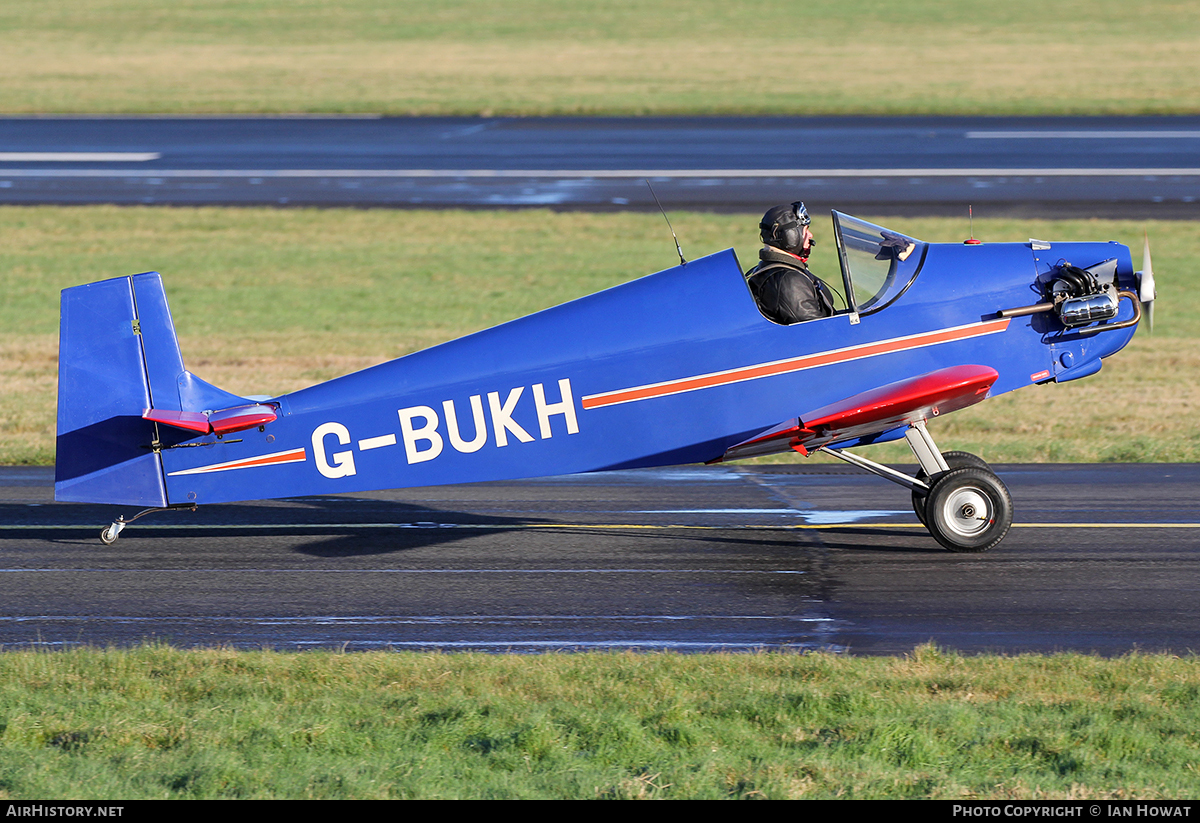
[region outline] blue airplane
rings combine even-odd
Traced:
[[[100,535],[109,544],[129,522],[151,511],[213,503],[721,461],[792,451],[833,455],[911,490],[914,511],[939,544],[952,551],[982,552],[1001,542],[1013,520],[1008,489],[981,458],[962,452],[940,452],[925,426],[928,420],[1025,386],[1085,378],[1129,342],[1155,295],[1147,241],[1142,271],[1134,272],[1128,247],[1115,243],[927,243],[835,210],[832,223],[842,275],[835,314],[792,325],[778,325],[761,313],[733,250],[716,253],[453,341],[283,396],[262,398],[236,396],[204,381],[185,369],[159,273],[149,272],[68,288],[62,292],[55,499],[147,508],[128,520],[119,516]],[[905,437],[920,466],[914,477],[847,450]]]

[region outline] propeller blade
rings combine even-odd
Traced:
[[[1147,316],[1149,331],[1153,332],[1154,301],[1156,297],[1156,290],[1153,272],[1148,233],[1144,233],[1143,267],[1140,272],[1139,299]]]

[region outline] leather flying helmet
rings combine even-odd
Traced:
[[[810,218],[803,202],[798,201],[788,205],[774,206],[765,213],[760,223],[760,236],[764,243],[798,255],[802,253],[803,235],[803,227],[810,225]]]

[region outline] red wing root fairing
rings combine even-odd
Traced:
[[[506,324],[291,394],[266,399],[233,396],[185,370],[158,273],[139,274],[66,289],[62,299],[56,486],[56,499],[162,508],[241,500],[347,492],[726,460],[785,451],[823,451],[912,489],[915,513],[941,544],[955,551],[982,551],[1001,541],[1011,522],[1012,504],[1004,485],[979,457],[937,450],[924,422],[1025,385],[1085,377],[1130,340],[1153,283],[1132,270],[1128,248],[1112,243],[928,244],[834,212],[845,308],[829,317],[781,327],[759,312],[732,251],[714,254]],[[850,448],[902,437],[908,441],[921,467],[916,477],[867,460]],[[110,543],[128,521],[118,518],[101,536]]]

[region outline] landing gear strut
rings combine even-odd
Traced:
[[[997,545],[1006,535],[1012,524],[1012,499],[1006,487],[983,459],[965,452],[952,451],[940,453],[925,427],[923,420],[910,425],[905,436],[920,464],[920,470],[912,477],[855,454],[825,447],[817,449],[911,489],[914,512],[939,544],[953,552],[983,552]]]
[[[118,516],[110,525],[101,531],[100,536],[101,542],[106,545],[113,545],[124,528],[129,524],[145,515],[153,512],[179,510],[196,511],[196,504],[177,504],[165,507],[154,507],[143,510],[126,520],[123,515]]]

